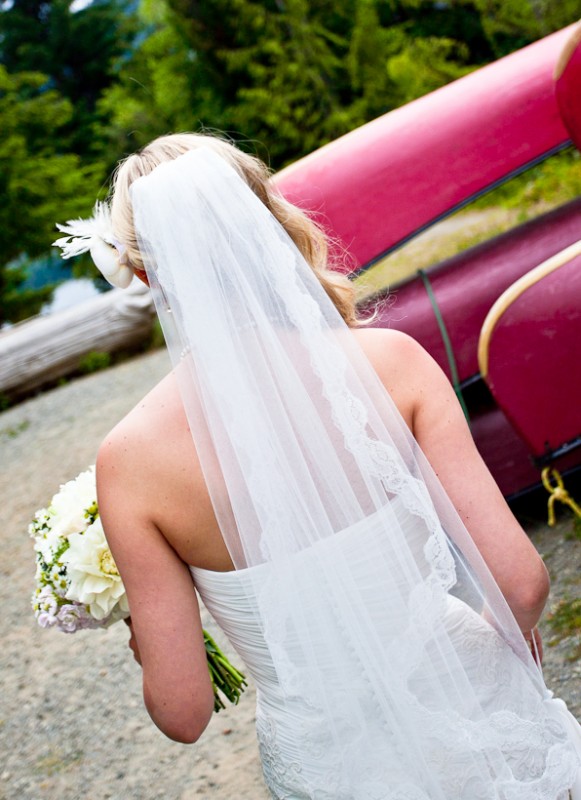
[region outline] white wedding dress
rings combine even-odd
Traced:
[[[228,160],[203,147],[163,163],[130,185],[135,227],[205,481],[222,536],[237,571],[219,574],[192,568],[193,578],[204,601],[239,653],[258,688],[257,729],[266,781],[275,799],[296,800],[564,800],[578,779],[580,759],[565,725],[578,732],[561,703],[550,698],[515,621],[483,559],[359,343],[288,234]]]
[[[466,604],[449,593],[440,622],[447,630],[451,644],[461,656],[465,679],[477,690],[478,704],[469,707],[456,695],[450,712],[450,696],[458,693],[458,673],[448,683],[444,669],[441,676],[441,696],[424,691],[422,660],[412,668],[404,651],[393,680],[400,680],[408,719],[395,715],[393,727],[386,727],[374,689],[359,666],[356,653],[344,655],[342,684],[333,687],[337,730],[345,731],[339,749],[333,741],[317,696],[298,664],[287,675],[278,676],[261,629],[260,603],[268,596],[271,565],[265,564],[241,570],[221,573],[191,567],[194,581],[203,601],[244,662],[257,687],[257,732],[266,783],[274,798],[288,800],[429,800],[444,797],[448,800],[567,800],[578,761],[559,721],[567,714],[560,702],[538,690],[525,666],[491,626]],[[320,570],[321,559],[349,563],[351,576],[367,594],[370,610],[388,648],[402,634],[401,593],[397,575],[386,576],[382,567],[370,575],[370,563],[381,565],[393,555],[385,530],[382,512],[295,555],[288,570],[299,574],[307,592],[309,581],[326,581]],[[425,546],[424,527],[407,514],[406,532],[412,549]],[[340,720],[348,699],[355,695],[366,714],[362,725],[356,720]],[[410,760],[410,741],[401,742],[408,720],[413,730],[423,730],[422,739],[415,742],[415,758]],[[285,653],[293,652],[292,638],[296,639],[297,660],[301,660],[300,630],[285,631]],[[429,675],[437,656],[427,636],[424,665]],[[326,625],[326,609],[312,607],[311,613]],[[438,790],[431,791],[430,779],[436,773]]]

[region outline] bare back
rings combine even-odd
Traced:
[[[110,436],[127,443],[123,450],[123,457],[140,476],[138,489],[141,503],[148,516],[184,562],[190,565],[218,571],[231,570],[233,565],[219,530],[181,400],[177,379],[171,372],[129,414],[114,430]],[[411,428],[413,412],[407,393],[398,378],[397,342],[400,334],[390,331],[363,330],[353,332],[372,363],[382,359],[382,380],[389,378],[388,387],[407,424]],[[395,344],[395,357],[390,358],[390,344]],[[123,490],[120,486],[119,502],[123,502]]]

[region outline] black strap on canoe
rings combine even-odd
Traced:
[[[424,270],[420,269],[418,273],[422,280],[432,307],[444,345],[448,361],[451,377],[453,387],[468,424],[470,424],[470,417],[465,403],[460,384],[456,362],[450,338],[443,318],[436,299],[428,276]]]

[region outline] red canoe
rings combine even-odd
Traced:
[[[277,174],[278,185],[289,199],[314,212],[352,256],[356,273],[367,269],[384,256],[484,192],[581,139],[581,28],[579,24],[565,29],[357,129]],[[525,274],[581,238],[581,203],[581,198],[435,266],[398,287],[389,304],[380,305],[377,324],[405,330],[422,343],[448,372],[466,391],[475,440],[505,494],[514,495],[539,482],[539,472],[532,459],[540,456],[539,441],[550,444],[541,448],[544,459],[562,468],[581,465],[581,382],[579,371],[565,366],[579,363],[581,356],[581,328],[577,319],[562,325],[555,304],[546,302],[566,275],[560,270],[539,280],[527,294],[527,304],[509,311],[492,340],[486,381],[490,381],[496,403],[486,398],[476,356],[484,320],[497,299]],[[539,384],[549,373],[555,386],[568,386],[568,392],[556,391],[551,395],[551,422],[546,407],[533,403],[535,389],[517,366],[524,360],[532,360]],[[581,308],[581,282],[570,277],[581,269],[578,258],[567,269],[567,294],[572,305]],[[553,371],[551,349],[539,347],[531,353],[532,329],[541,341],[557,335],[563,356]],[[510,342],[511,358],[505,362],[499,341]],[[527,326],[512,326],[512,320],[525,313]]]

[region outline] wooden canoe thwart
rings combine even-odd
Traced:
[[[127,290],[116,289],[56,314],[44,317],[40,316],[17,325],[0,334],[0,393],[12,397],[24,394],[77,370],[82,357],[92,351],[109,352],[132,347],[143,341],[151,331],[155,312],[149,290],[136,279]]]
[[[564,453],[581,443],[581,370],[581,240],[524,275],[497,299],[483,326],[479,347],[481,372],[496,401],[539,463],[549,460],[557,453]]]

